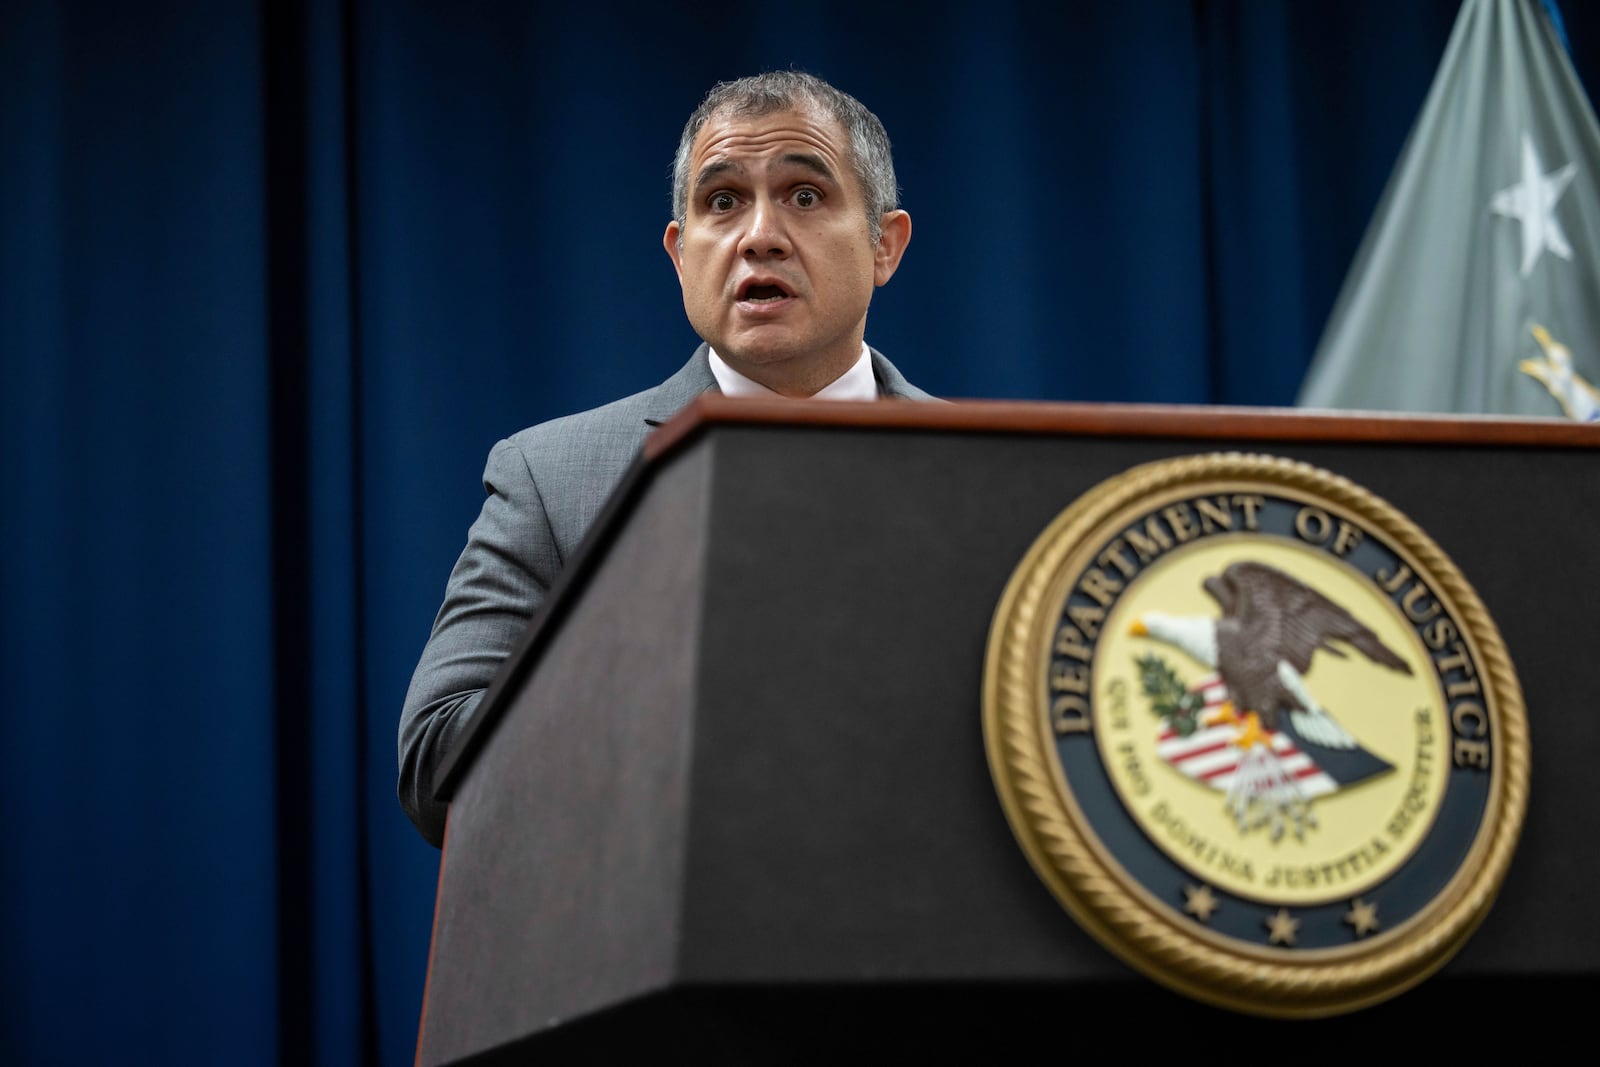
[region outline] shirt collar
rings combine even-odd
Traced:
[[[813,399],[830,400],[876,400],[879,392],[867,346],[863,343],[859,358],[845,373],[814,394]],[[710,368],[722,393],[731,397],[778,397],[782,395],[741,374],[725,362],[714,350],[709,349]]]

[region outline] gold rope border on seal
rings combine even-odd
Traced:
[[[1010,825],[1035,870],[1078,921],[1100,942],[1134,968],[1190,997],[1254,1015],[1315,1018],[1350,1011],[1390,998],[1422,981],[1453,956],[1485,916],[1509,866],[1527,809],[1530,766],[1528,727],[1521,690],[1502,638],[1472,586],[1431,538],[1391,504],[1346,479],[1305,463],[1259,454],[1215,453],[1149,463],[1098,484],[1069,506],[1035,541],[1009,580],[992,622],[984,678],[983,729],[990,770]],[[1054,737],[1034,701],[1046,629],[1055,624],[1044,599],[1068,557],[1114,513],[1142,498],[1193,483],[1220,479],[1254,480],[1315,494],[1384,534],[1451,610],[1476,654],[1496,745],[1485,813],[1467,857],[1441,893],[1406,924],[1413,936],[1293,954],[1198,935],[1176,911],[1153,908],[1126,873],[1100,857],[1093,831],[1070,816],[1053,757]]]

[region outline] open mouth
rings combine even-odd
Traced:
[[[743,283],[739,288],[738,297],[739,301],[759,304],[777,302],[793,295],[780,284],[751,280]]]

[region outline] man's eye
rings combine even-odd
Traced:
[[[805,188],[796,191],[793,197],[793,201],[798,208],[811,208],[817,206],[821,201],[821,195],[814,189]]]
[[[711,196],[708,201],[709,210],[719,213],[730,211],[736,206],[737,200],[730,192],[719,192]]]

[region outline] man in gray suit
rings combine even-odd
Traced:
[[[433,798],[434,771],[462,734],[485,690],[650,431],[706,390],[746,396],[868,400],[883,397],[929,399],[862,339],[871,292],[893,276],[911,236],[910,217],[900,209],[888,139],[879,120],[852,97],[807,74],[775,72],[716,86],[685,125],[673,168],[673,217],[662,241],[678,275],[689,320],[704,341],[685,367],[660,386],[599,408],[524,430],[494,447],[483,474],[487,499],[449,581],[446,596],[408,691],[399,731],[399,796],[422,835],[437,846],[443,839],[445,806]]]

